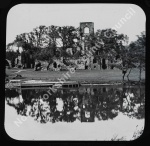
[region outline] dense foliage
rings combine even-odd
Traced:
[[[82,48],[82,41],[86,42],[86,47],[91,48],[93,47],[95,50],[92,54],[93,56],[99,60],[105,57],[106,58],[113,62],[114,62],[115,58],[120,58],[121,62],[121,64],[116,64],[113,66],[120,68],[126,67],[130,74],[131,70],[135,67],[139,68],[140,72],[139,79],[141,78],[141,74],[142,70],[145,70],[145,41],[146,37],[145,32],[141,32],[141,34],[137,36],[137,40],[128,44],[128,36],[124,34],[118,34],[116,30],[110,29],[104,29],[102,30],[98,29],[94,35],[85,36],[83,41],[83,36],[82,36],[79,28],[76,28],[72,26],[63,26],[61,27],[52,25],[47,27],[42,25],[41,26],[34,28],[32,32],[26,33],[21,34],[16,36],[16,38],[13,42],[8,44],[6,48],[9,50],[11,46],[16,45],[18,48],[21,47],[23,48],[23,51],[29,51],[30,54],[32,54],[34,59],[44,60],[45,61],[49,61],[55,57],[75,57],[74,53],[75,54],[79,54],[77,55],[81,56],[81,53],[78,52],[77,48]],[[73,54],[71,55],[67,55],[66,51],[69,47],[73,49]],[[14,55],[9,55],[8,51],[6,57],[6,58],[10,60],[12,60],[12,59]],[[87,51],[86,54],[88,53]]]

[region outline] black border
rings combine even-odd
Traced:
[[[149,14],[150,12],[150,1],[148,0],[142,0],[136,1],[132,0],[122,0],[122,3],[118,0],[107,0],[103,1],[97,0],[87,1],[83,2],[75,0],[61,2],[57,0],[53,0],[49,1],[43,0],[39,2],[38,1],[28,0],[4,0],[6,1],[1,1],[0,8],[0,30],[1,50],[2,52],[0,53],[1,55],[0,59],[2,60],[1,62],[5,60],[5,55],[4,57],[6,45],[6,28],[7,14],[10,9],[17,4],[26,3],[31,4],[29,3],[36,4],[34,3],[41,4],[49,4],[54,3],[52,4],[69,3],[96,3],[107,3],[118,4],[116,3],[123,4],[135,4],[141,7],[145,13],[146,15],[146,86],[145,84],[146,89],[146,93],[145,116],[145,126],[143,134],[137,139],[133,141],[107,141],[97,141],[93,143],[93,141],[18,141],[13,139],[9,137],[5,131],[4,123],[5,111],[5,103],[5,99],[3,94],[1,94],[0,103],[1,119],[0,117],[1,122],[0,129],[0,137],[1,143],[7,144],[16,145],[28,144],[43,145],[59,145],[70,144],[68,145],[81,144],[91,145],[96,144],[109,145],[111,144],[116,146],[117,145],[125,145],[132,144],[130,145],[136,144],[134,145],[139,144],[141,145],[148,141],[148,134],[150,134],[149,130],[150,128],[149,124],[150,118],[148,110],[150,101],[149,100],[149,96],[148,89],[149,85],[148,78],[149,78],[148,67],[149,58],[150,58],[149,54],[150,47],[149,49],[148,44],[150,39],[149,35],[150,31],[150,28],[147,26],[150,26]],[[0,63],[1,67],[1,72],[2,72],[1,76],[1,80],[5,85],[5,65],[4,63]],[[5,95],[5,88],[3,84],[2,85],[1,90]]]

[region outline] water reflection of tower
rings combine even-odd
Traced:
[[[94,122],[95,110],[94,106],[93,105],[93,101],[90,101],[90,97],[88,96],[91,96],[87,93],[86,92],[83,96],[82,100],[81,113],[81,122]]]

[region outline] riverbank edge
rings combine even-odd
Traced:
[[[128,80],[120,81],[110,81],[112,80],[108,81],[103,81],[105,80],[101,81],[84,81],[70,80],[65,80],[68,81],[73,81],[73,82],[75,81],[79,83],[79,84],[84,86],[85,85],[130,85],[128,84],[133,85],[145,85],[145,79],[142,79],[139,83],[139,81]],[[31,80],[41,80],[46,81],[44,80],[48,81],[51,81],[56,82],[54,81],[58,82],[58,80],[51,80],[47,78],[48,79],[37,78],[39,79],[27,78],[15,78],[7,77],[6,76],[5,81],[9,82],[7,81],[11,80],[15,80],[17,79],[22,81]]]

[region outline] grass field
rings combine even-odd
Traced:
[[[6,69],[6,74],[10,76],[7,78],[12,78],[19,74],[26,79],[46,79],[54,81],[60,81],[57,79],[61,78],[61,79],[78,81],[84,83],[82,82],[93,83],[102,83],[117,82],[121,82],[122,80],[122,74],[121,70],[117,69],[111,70],[75,70],[75,72],[67,71],[35,71],[32,69],[17,69],[11,68],[13,69]],[[139,70],[137,69],[133,69],[130,74],[129,79],[133,81],[138,81],[139,79]],[[142,80],[146,79],[145,78],[145,72],[142,72]],[[125,75],[125,80],[127,80],[127,78]]]

